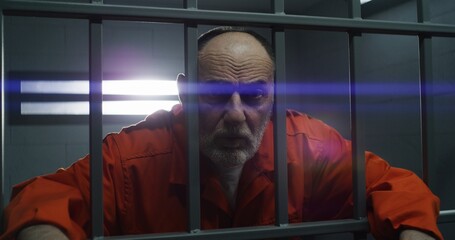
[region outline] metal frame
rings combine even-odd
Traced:
[[[360,37],[359,32],[353,31],[348,32],[349,39],[348,43],[349,55],[349,66],[350,112],[352,151],[352,164],[353,190],[354,210],[353,215],[354,219],[362,220],[367,219],[366,204],[365,198],[366,194],[366,185],[365,160],[365,150],[364,143],[365,138],[363,134],[363,126],[358,113],[358,99],[361,94],[359,92],[357,80],[358,72],[357,66],[359,57],[357,55],[359,47],[358,41]],[[361,16],[361,10],[360,1],[349,1],[349,17],[353,19],[360,18]],[[364,231],[359,231],[354,233],[355,239],[360,240],[367,240],[367,233]]]
[[[187,87],[188,101],[185,108],[187,126],[193,126],[188,128],[187,129],[187,136],[188,140],[192,136],[199,136],[199,111],[197,103],[198,99],[197,94],[197,64],[198,60],[197,55],[197,38],[198,34],[197,29],[197,25],[189,23],[185,25],[185,61],[185,70],[188,81]],[[199,149],[199,138],[192,138],[192,141],[188,141],[187,146],[187,152],[189,159],[187,167],[188,169],[188,230],[191,233],[197,233],[201,230],[200,215],[200,172]],[[193,11],[197,9],[197,0],[185,0],[185,6],[188,11]]]
[[[90,175],[91,179],[90,183],[91,197],[92,234],[92,238],[95,239],[98,237],[103,236],[103,213],[104,209],[103,204],[103,186],[102,181],[103,177],[102,150],[102,125],[103,127],[102,104],[103,99],[102,92],[102,74],[103,70],[102,65],[102,21],[99,19],[91,19],[89,24],[90,32],[90,41],[89,45],[90,59],[89,69],[90,75],[90,83],[89,98],[90,106],[89,115],[90,153],[91,158],[90,163]]]
[[[287,160],[286,125],[286,87],[285,64],[285,35],[284,28],[275,28],[273,31],[273,42],[275,50],[275,62],[276,66],[275,87],[274,122],[274,156],[275,182],[275,204],[276,226],[286,226],[288,223],[288,216],[287,212],[288,206],[288,183]],[[273,10],[275,15],[284,15],[284,0],[273,0]]]
[[[5,128],[4,130],[5,122],[4,124],[5,116],[5,92],[4,69],[4,25],[3,27],[4,22],[2,13],[0,13],[0,45],[1,43],[0,50],[0,75],[1,79],[0,86],[0,159],[0,218],[0,231],[3,231],[4,219],[3,208],[7,202],[5,198],[5,177],[4,179],[5,173],[5,159],[4,155],[5,145]],[[0,5],[0,10],[2,9]]]
[[[226,23],[256,26],[292,28],[346,32],[353,31],[367,33],[377,33],[401,35],[425,35],[432,36],[451,37],[455,36],[455,29],[454,25],[428,23],[396,22],[376,20],[366,20],[358,18],[346,18],[326,17],[295,15],[288,15],[268,13],[252,13],[208,10],[148,7],[144,7],[102,4],[72,3],[67,3],[43,1],[11,0],[3,0],[0,5],[3,9],[4,14],[8,15],[25,16],[34,16],[66,18],[79,18],[88,19],[94,17],[98,17],[108,20],[152,21],[182,23],[189,22],[197,24],[218,24],[225,25]]]
[[[420,92],[421,134],[422,175],[424,182],[428,184],[429,180],[429,161],[430,157],[434,156],[430,147],[429,146],[429,139],[431,136],[430,126],[432,126],[432,118],[433,114],[432,107],[433,106],[432,99],[433,93],[431,85],[433,79],[432,74],[432,41],[431,37],[423,35],[419,35],[419,70]],[[430,21],[429,0],[417,0],[417,17],[419,23],[424,23]]]
[[[418,0],[418,23],[380,21],[360,19],[361,14],[360,3],[355,0],[350,0],[349,18],[342,18],[289,15],[284,14],[284,0],[273,0],[273,13],[251,13],[203,10],[198,9],[196,0],[185,0],[185,8],[165,8],[124,6],[103,4],[101,0],[93,0],[89,3],[64,3],[44,1],[12,0],[0,1],[0,18],[1,98],[1,140],[0,189],[1,193],[0,206],[4,206],[4,150],[4,102],[5,89],[4,70],[3,15],[90,19],[90,152],[92,156],[91,166],[92,226],[93,231],[92,238],[121,239],[181,239],[182,237],[194,239],[242,239],[284,237],[300,235],[312,235],[354,231],[356,239],[365,239],[368,223],[366,218],[365,191],[364,148],[361,143],[363,138],[357,111],[358,91],[356,82],[358,41],[362,33],[370,33],[419,36],[421,90],[422,151],[424,178],[428,182],[428,160],[431,155],[428,151],[429,126],[431,112],[429,94],[431,77],[431,37],[455,37],[455,25],[429,23],[429,9],[427,0]],[[179,233],[154,234],[134,236],[103,237],[102,172],[101,130],[102,124],[101,106],[102,100],[101,90],[102,70],[102,20],[151,21],[185,23],[185,48],[186,72],[189,83],[188,87],[187,124],[195,127],[188,128],[187,136],[198,135],[198,119],[197,98],[195,94],[197,70],[197,24],[218,24],[247,25],[269,27],[273,29],[274,46],[277,52],[276,62],[275,131],[275,161],[277,185],[276,192],[276,210],[277,222],[275,226],[266,226],[202,231],[200,225],[199,152],[199,144],[197,140],[189,141],[188,150],[189,159],[188,170],[188,179],[190,188],[188,192],[189,206],[188,232]],[[353,186],[355,206],[354,219],[293,224],[287,223],[287,186],[285,118],[286,99],[285,94],[285,35],[283,31],[288,28],[345,32],[349,35],[349,50],[351,117],[353,148]],[[455,222],[455,210],[441,211],[440,223]]]

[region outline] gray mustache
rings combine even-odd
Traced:
[[[243,128],[236,128],[234,129],[221,129],[216,132],[215,133],[214,135],[218,137],[224,137],[228,138],[232,137],[233,138],[237,137],[244,138],[250,138],[252,135],[251,131],[249,129]]]

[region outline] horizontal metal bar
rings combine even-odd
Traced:
[[[438,220],[438,224],[447,223],[455,223],[455,209],[451,210],[446,210],[440,211],[440,214]]]
[[[192,9],[147,7],[143,6],[130,6],[101,4],[73,3],[20,0],[5,0],[0,2],[1,7],[6,15],[27,16],[55,17],[64,18],[91,18],[96,17],[108,20],[124,20],[168,22],[202,24],[241,25],[293,28],[334,31],[350,31],[366,33],[375,33],[405,35],[419,35],[455,37],[455,25],[427,23],[399,22],[393,22],[389,21],[342,18],[265,13],[239,12]]]
[[[364,220],[344,219],[346,220],[338,220],[292,224],[281,226],[273,226],[275,225],[251,227],[210,230],[201,231],[194,233],[185,233],[187,232],[157,234],[120,236],[112,237],[105,237],[106,240],[133,239],[139,240],[154,239],[181,239],[185,236],[185,239],[201,239],[205,240],[218,239],[269,239],[296,236],[303,236],[347,232],[368,231],[368,222]]]

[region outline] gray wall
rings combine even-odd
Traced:
[[[363,34],[361,41],[359,80],[367,86],[372,86],[372,93],[363,97],[364,110],[362,117],[366,125],[367,147],[387,160],[393,165],[410,169],[421,175],[418,84],[418,41],[417,37],[370,34]],[[295,30],[287,30],[287,71],[288,83],[297,85],[296,92],[289,94],[289,107],[305,112],[324,121],[338,129],[344,137],[350,138],[349,113],[347,34],[341,33]],[[5,72],[7,77],[14,72],[61,73],[88,73],[88,22],[84,20],[62,20],[19,17],[5,17]],[[178,72],[184,72],[182,25],[116,22],[105,23],[104,34],[104,68],[106,76],[156,76],[172,80]],[[11,186],[33,176],[52,172],[59,167],[66,167],[88,152],[88,126],[86,122],[75,124],[20,124],[10,121],[7,115],[5,130],[6,186]],[[455,132],[452,124],[455,120],[455,113],[451,104],[455,99],[455,39],[433,38],[433,61],[436,92],[434,96],[434,110],[431,139],[432,152],[430,170],[430,187],[441,199],[442,209],[455,209],[455,177],[452,173],[455,168],[455,143],[451,138]],[[387,8],[366,17],[373,19],[409,21],[416,21],[415,1],[408,1],[396,6]],[[431,0],[432,18],[434,22],[455,24],[455,0]],[[345,17],[347,12],[346,1],[339,0],[324,4],[318,4],[306,9],[306,13],[312,15]],[[120,119],[117,123],[106,123],[103,129],[104,135],[134,122]],[[440,226],[447,239],[455,238],[454,224],[445,224]],[[260,30],[267,35],[270,31]]]

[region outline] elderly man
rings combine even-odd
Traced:
[[[203,229],[266,225],[274,223],[273,134],[271,115],[273,103],[274,65],[273,54],[267,42],[257,34],[240,29],[224,27],[215,29],[203,35],[199,40],[199,86],[201,173],[201,224]],[[186,149],[185,123],[182,105],[177,105],[170,112],[160,111],[148,116],[145,120],[118,133],[108,135],[103,142],[105,235],[114,235],[185,231],[187,222],[186,195],[187,186],[186,173]],[[320,121],[301,113],[289,110],[287,114],[287,157],[289,176],[289,201],[288,214],[290,223],[348,218],[352,216],[351,142],[342,138],[335,130]],[[18,238],[23,239],[85,239],[90,232],[89,195],[89,155],[66,169],[53,174],[32,179],[15,187],[10,205],[6,208],[7,230],[2,239]],[[368,217],[373,235],[379,239],[443,239],[436,224],[439,208],[439,201],[416,175],[406,170],[391,167],[376,155],[366,152]],[[178,75],[179,86],[185,84],[186,78],[182,75]],[[182,104],[186,103],[185,92],[179,91]]]

